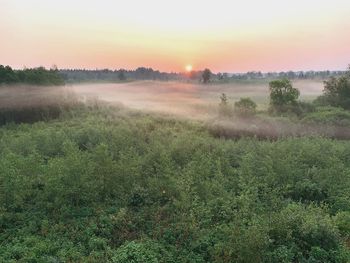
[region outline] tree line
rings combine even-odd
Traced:
[[[116,69],[117,70],[104,69],[100,70],[98,69],[94,70],[82,69],[61,69],[59,72],[63,79],[67,82],[86,82],[90,81],[105,82],[111,81],[116,82],[131,80],[149,80],[172,81],[190,81],[206,83],[213,82],[227,82],[241,80],[258,80],[282,78],[295,79],[319,79],[323,80],[332,77],[341,76],[345,71],[301,71],[273,72],[263,73],[259,71],[254,71],[243,73],[213,73],[210,69],[206,68],[202,70],[187,72],[186,73],[182,72],[178,73],[174,72],[160,72],[159,70],[155,70],[151,68],[140,67],[134,70]]]
[[[20,84],[41,85],[62,85],[65,83],[57,68],[53,68],[48,70],[43,67],[33,68],[26,68],[22,70],[13,70],[10,66],[6,66],[0,65],[0,84],[17,84],[22,83]]]
[[[100,82],[118,82],[134,80],[149,80],[172,81],[190,81],[206,83],[213,82],[227,82],[241,80],[257,80],[282,78],[295,79],[325,79],[342,75],[345,71],[303,71],[273,72],[263,73],[259,71],[254,71],[243,73],[214,73],[208,68],[197,71],[194,70],[186,73],[180,72],[163,72],[145,67],[140,67],[134,70],[118,69],[113,70],[107,69],[98,69],[94,70],[82,69],[58,69],[54,67],[50,69],[46,69],[43,67],[31,68],[27,68],[20,70],[15,70],[8,66],[0,65],[0,84],[9,84],[20,83],[36,85],[61,85],[65,83],[89,82],[93,81]]]

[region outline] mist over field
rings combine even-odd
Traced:
[[[257,103],[259,110],[266,110],[269,104],[269,91],[268,84],[261,81],[256,83],[252,82],[240,83],[216,84],[204,85],[200,84],[171,81],[167,82],[161,81],[132,81],[134,82],[116,83],[100,83],[68,84],[64,86],[51,87],[27,85],[3,86],[0,90],[0,104],[2,108],[22,108],[55,104],[72,99],[77,99],[81,102],[94,100],[103,101],[116,105],[122,105],[127,108],[145,111],[146,112],[169,114],[190,119],[205,120],[209,118],[217,117],[217,112],[221,94],[225,92],[229,101],[232,105],[242,97],[249,97]],[[292,84],[301,91],[301,100],[309,101],[322,94],[323,86],[323,81],[305,80],[297,80]]]
[[[255,137],[261,139],[275,139],[285,137],[316,136],[323,136],[331,138],[350,139],[350,128],[332,123],[315,123],[292,121],[287,119],[267,118],[264,114],[259,117],[233,115],[225,116],[220,113],[220,97],[224,92],[228,99],[228,105],[233,112],[233,104],[243,98],[250,98],[257,103],[257,111],[265,112],[269,107],[269,89],[267,81],[247,81],[239,83],[214,84],[206,85],[194,83],[171,81],[137,81],[117,83],[95,83],[73,84],[53,87],[20,85],[8,87],[3,87],[0,91],[0,104],[3,112],[9,112],[14,111],[20,120],[32,116],[34,120],[58,117],[62,108],[69,108],[76,104],[90,105],[109,105],[117,111],[119,107],[169,119],[176,118],[186,120],[200,121],[213,136],[231,139],[246,137]],[[300,100],[307,102],[313,100],[322,94],[324,83],[320,80],[296,80],[292,83],[300,92]],[[0,121],[6,124],[6,118],[1,117]]]
[[[71,85],[70,88],[84,98],[96,98],[109,102],[120,103],[125,106],[130,108],[177,115],[188,118],[203,119],[213,116],[220,101],[219,97],[223,93],[227,94],[229,101],[233,103],[243,97],[249,97],[256,101],[259,109],[266,109],[269,103],[268,99],[269,93],[268,83],[240,83],[218,84],[203,85],[199,84],[176,82],[144,81],[137,82],[104,84],[79,84]],[[297,80],[292,84],[301,91],[301,100],[311,100],[322,94],[323,86],[323,81],[303,80]]]
[[[17,85],[19,86],[1,87],[0,92],[0,108],[27,108],[41,106],[48,106],[58,104],[63,101],[69,101],[74,99],[78,95],[69,87],[65,87],[61,86],[57,87],[49,87],[22,85]]]
[[[30,110],[36,111],[36,108],[50,107],[57,108],[68,107],[72,104],[81,103],[88,105],[106,103],[111,106],[121,107],[171,119],[176,118],[199,121],[203,123],[214,136],[227,138],[256,137],[262,139],[274,139],[287,136],[321,136],[340,138],[350,138],[350,129],[345,127],[338,127],[334,125],[299,123],[292,123],[282,119],[244,117],[240,116],[221,116],[219,104],[221,94],[226,93],[231,108],[241,98],[249,97],[257,102],[258,110],[265,111],[269,108],[269,91],[268,84],[263,81],[236,83],[201,85],[201,84],[172,81],[168,82],[160,81],[134,81],[121,83],[94,83],[76,84],[54,87],[48,87],[21,85],[2,88],[0,92],[1,109],[10,109],[24,112]],[[319,80],[296,80],[292,84],[300,90],[301,100],[310,101],[322,94],[323,82]]]

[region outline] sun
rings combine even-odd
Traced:
[[[187,72],[191,72],[193,68],[192,65],[188,64],[188,66],[187,64],[185,68]]]

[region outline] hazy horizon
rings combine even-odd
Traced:
[[[182,72],[187,65],[192,65],[194,70],[200,70],[207,67],[216,72],[221,72],[325,70],[345,70],[350,60],[350,2],[345,0],[325,1],[306,1],[298,0],[291,2],[273,0],[263,1],[252,0],[246,1],[237,1],[219,0],[214,3],[181,0],[174,2],[154,0],[143,2],[133,0],[126,2],[105,0],[99,1],[64,1],[57,2],[38,0],[25,1],[13,0],[0,0],[0,32],[2,39],[0,54],[0,64],[7,64],[15,68],[43,66],[49,67],[55,64],[60,68],[113,69],[121,68],[134,69],[140,66],[150,67],[167,72]]]
[[[21,70],[26,69],[43,67],[46,69],[51,69],[56,68],[63,71],[68,70],[99,71],[107,70],[114,71],[124,70],[129,71],[135,71],[139,68],[150,68],[155,71],[159,71],[160,73],[173,74],[188,74],[185,69],[178,71],[164,71],[157,68],[154,68],[141,65],[134,68],[127,68],[122,66],[118,68],[77,68],[79,67],[71,68],[65,68],[59,67],[55,64],[44,66],[46,65],[35,65],[28,67],[25,65],[21,67],[17,67],[12,65],[7,64],[1,65],[4,66],[10,66],[14,70]],[[318,72],[326,71],[335,72],[346,72],[350,66],[350,62],[345,68],[339,69],[327,69],[316,70],[312,69],[300,70],[288,70],[263,71],[258,69],[250,71],[241,72],[235,71],[212,71],[213,74],[219,74],[221,73],[237,75],[242,74],[242,75],[246,74],[250,72],[259,72],[263,74],[273,73],[288,72],[313,72],[311,71]],[[199,68],[197,69],[193,69],[194,72],[201,72],[206,68]]]

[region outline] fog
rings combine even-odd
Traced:
[[[244,83],[214,84],[206,85],[189,83],[169,82],[142,81],[119,84],[90,84],[72,85],[71,88],[84,99],[91,97],[110,102],[120,103],[127,107],[141,110],[161,113],[172,114],[188,118],[203,119],[216,115],[217,106],[220,101],[219,97],[223,92],[227,95],[229,102],[233,104],[237,100],[242,97],[249,97],[255,101],[258,105],[258,109],[266,109],[268,105],[268,83],[254,83],[250,84]],[[305,80],[293,82],[293,86],[301,90],[301,100],[310,100],[315,98],[322,93],[323,85],[322,81],[316,81]]]
[[[58,104],[62,102],[68,103],[72,102],[77,98],[77,94],[74,93],[72,88],[68,87],[56,87],[52,86],[48,87],[39,86],[17,85],[13,85],[7,86],[0,87],[0,109],[8,108],[12,109],[17,108],[24,108],[42,106],[48,106],[54,104]]]
[[[272,118],[260,118],[256,117],[248,118],[241,118],[232,116],[228,117],[223,117],[218,114],[221,93],[225,93],[231,105],[242,97],[249,97],[257,103],[260,110],[266,110],[269,102],[269,92],[268,83],[244,83],[212,84],[206,85],[189,83],[169,82],[141,81],[119,84],[93,84],[73,85],[71,88],[84,100],[91,98],[97,98],[104,101],[121,104],[128,108],[136,109],[145,112],[161,113],[173,117],[202,121],[210,133],[214,136],[234,139],[246,136],[251,137],[256,137],[260,139],[275,139],[283,137],[296,136],[324,136],[332,138],[346,139],[350,139],[350,129],[345,127],[337,127],[329,125],[312,124],[308,124],[300,122],[292,122],[284,119]],[[310,101],[322,94],[323,86],[323,81],[301,80],[293,82],[293,86],[299,89],[301,94],[300,99],[306,101]]]
[[[152,112],[172,114],[189,118],[204,119],[210,116],[215,115],[220,98],[221,93],[225,93],[231,105],[242,97],[249,97],[255,101],[258,105],[258,109],[266,109],[268,105],[268,98],[269,92],[267,83],[254,83],[250,84],[244,83],[216,84],[205,85],[199,84],[175,82],[143,81],[123,83],[83,84],[68,85],[64,87],[41,87],[21,85],[5,87],[0,88],[0,107],[21,107],[52,104],[64,99],[64,100],[71,99],[76,96],[83,102],[92,98],[111,103],[121,104],[128,108]],[[322,81],[313,81],[306,80],[294,82],[293,85],[301,91],[301,100],[310,100],[315,98],[322,93],[323,85]]]
[[[244,137],[255,137],[259,139],[264,139],[275,140],[279,138],[311,136],[321,136],[329,138],[350,140],[350,128],[341,126],[327,125],[314,123],[292,122],[281,119],[264,119],[252,117],[253,118],[240,118],[228,119],[218,118],[206,123],[206,126],[211,134],[216,137],[232,139],[238,139]]]
[[[85,103],[101,101],[113,105],[122,105],[127,109],[131,109],[172,118],[189,119],[199,121],[204,124],[213,136],[228,138],[238,138],[246,136],[264,139],[275,139],[290,136],[319,135],[334,138],[350,139],[350,129],[343,127],[328,126],[317,124],[308,124],[277,118],[261,117],[240,118],[236,116],[219,116],[220,93],[226,93],[231,106],[242,97],[249,97],[257,103],[260,110],[267,110],[269,93],[268,83],[249,83],[211,84],[207,85],[188,83],[170,82],[140,81],[138,82],[120,83],[88,84],[68,85],[64,87],[44,87],[22,86],[1,87],[0,92],[0,109],[16,109],[18,114],[27,112],[25,118],[31,113],[30,108],[54,105],[58,107],[65,105],[71,105],[79,101]],[[311,100],[322,94],[323,83],[319,81],[302,80],[292,84],[301,91],[301,100]],[[22,108],[21,112],[17,111]]]

